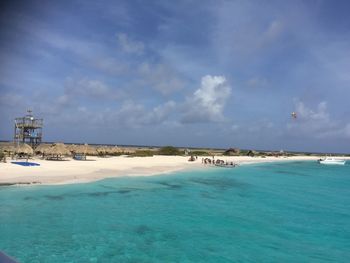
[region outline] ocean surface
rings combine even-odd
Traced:
[[[56,186],[0,187],[0,250],[22,262],[207,262],[350,262],[350,165],[340,166],[328,166],[320,165],[315,162],[287,162],[278,163],[247,165],[232,169],[224,168],[210,168],[204,171],[191,171],[151,177],[128,177],[104,180],[92,183]]]

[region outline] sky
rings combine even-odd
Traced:
[[[35,117],[44,118],[43,140],[50,141],[128,145],[161,145],[278,150],[350,153],[350,21],[348,1],[297,0],[285,1],[223,1],[219,0],[149,1],[85,1],[81,0],[59,1],[9,1],[0,5],[0,141],[13,139],[14,118],[25,115],[28,108],[33,110]],[[292,111],[297,113],[297,119],[291,117]]]

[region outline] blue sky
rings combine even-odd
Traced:
[[[48,141],[181,146],[262,149],[338,152],[350,152],[350,88],[350,30],[349,3],[343,1],[177,1],[75,1],[15,1],[1,6],[0,59],[0,139],[7,140],[12,138],[14,118],[23,115],[28,107],[45,120],[44,140]],[[299,117],[294,121],[289,114],[296,111]]]

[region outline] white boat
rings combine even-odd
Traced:
[[[329,165],[327,164],[334,165],[343,165],[347,162],[345,161],[347,160],[337,159],[333,157],[327,157],[324,159],[320,159],[319,162],[321,164],[325,164]]]

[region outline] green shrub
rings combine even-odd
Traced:
[[[5,162],[6,158],[5,160],[6,156],[5,153],[1,151],[0,152],[0,161],[4,160]]]
[[[240,150],[240,151],[239,155],[242,156],[246,156],[247,155],[249,151],[247,150]]]
[[[161,155],[180,155],[184,154],[184,153],[180,151],[176,148],[172,146],[166,146],[159,149],[158,154]]]
[[[120,156],[126,154],[123,152],[115,152],[110,154],[112,156]]]
[[[103,152],[98,152],[97,156],[101,157],[105,157],[107,155]]]
[[[129,157],[152,157],[154,155],[152,151],[148,150],[138,150],[133,153],[131,153],[130,152]]]
[[[209,156],[210,154],[206,151],[196,150],[198,151],[193,151],[188,155],[199,156]]]

